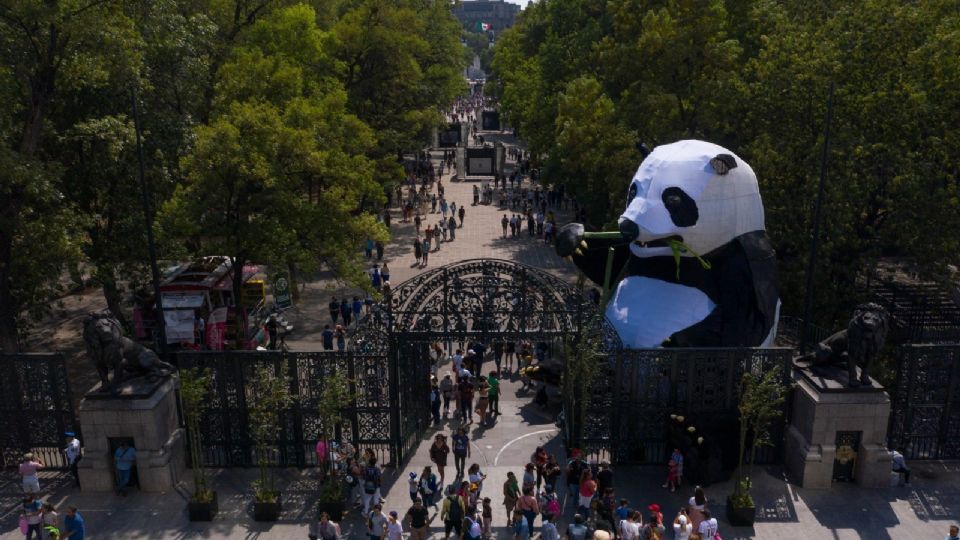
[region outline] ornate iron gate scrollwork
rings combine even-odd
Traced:
[[[891,411],[888,436],[891,447],[904,447],[903,454],[909,459],[960,459],[960,345],[904,345],[897,349],[897,370],[896,383],[891,389]]]
[[[67,466],[63,452],[65,431],[79,432],[79,427],[72,404],[63,354],[0,354],[0,363],[3,367],[3,375],[0,379],[0,450],[3,466],[10,467],[19,464],[25,452],[31,451],[50,469],[61,469]]]

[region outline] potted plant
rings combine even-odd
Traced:
[[[335,438],[337,429],[344,421],[341,412],[343,406],[351,402],[352,398],[346,373],[342,368],[332,367],[325,375],[323,379],[323,388],[318,400],[318,417],[321,428],[320,436],[327,442],[327,452],[331,449],[330,442]],[[321,465],[321,479],[319,491],[318,516],[326,511],[332,521],[341,521],[345,507],[343,488],[343,481],[334,465],[333,460],[328,457]]]
[[[254,521],[276,521],[279,517],[281,509],[281,493],[276,489],[273,469],[268,466],[268,458],[269,444],[277,440],[280,427],[280,412],[291,404],[292,400],[285,363],[277,368],[271,364],[256,368],[249,390],[248,405],[250,432],[255,447],[260,476],[253,484],[254,496]]]
[[[727,519],[734,526],[751,526],[755,523],[756,507],[751,494],[753,468],[757,447],[770,446],[772,442],[769,428],[773,421],[782,415],[782,405],[784,401],[786,388],[781,381],[781,368],[776,366],[758,379],[750,373],[745,373],[741,381],[739,410],[740,416],[739,447],[737,475],[734,492],[727,497]],[[748,434],[752,435],[747,474],[744,475],[743,466]]]
[[[191,464],[194,482],[194,491],[188,502],[188,513],[190,521],[212,521],[218,510],[217,493],[208,488],[204,462],[202,433],[200,429],[201,417],[206,406],[206,402],[210,387],[210,378],[206,369],[193,368],[179,371],[179,387],[182,411],[187,431]]]

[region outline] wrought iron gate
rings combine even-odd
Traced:
[[[72,404],[64,358],[62,354],[0,354],[0,364],[3,368],[3,375],[0,379],[0,448],[4,467],[14,466],[20,462],[24,452],[31,451],[49,468],[66,468],[66,463],[62,449],[65,445],[64,431],[79,432],[79,427]]]
[[[215,467],[250,466],[257,464],[254,445],[249,435],[247,403],[250,393],[251,378],[257,367],[286,365],[294,402],[290,408],[280,412],[280,437],[270,445],[267,458],[270,464],[276,466],[313,466],[317,464],[314,449],[322,431],[317,404],[326,380],[335,373],[346,374],[353,399],[343,407],[344,426],[337,428],[336,439],[373,450],[382,463],[393,463],[399,458],[392,434],[391,413],[390,363],[387,355],[377,354],[318,352],[235,352],[182,353],[177,358],[180,369],[195,367],[207,368],[212,381],[212,389],[201,424],[206,465]]]
[[[891,447],[903,447],[903,454],[909,459],[960,459],[960,344],[948,345],[904,345],[897,349],[897,370],[896,383],[891,389],[891,412],[888,436]]]
[[[759,376],[780,365],[784,386],[789,383],[789,364],[793,349],[716,348],[712,349],[673,349],[611,350],[608,369],[595,379],[581,430],[582,439],[569,444],[579,444],[589,452],[606,455],[614,462],[640,464],[664,464],[674,447],[696,447],[699,452],[712,452],[727,470],[736,464],[739,380],[746,371]],[[779,448],[758,448],[757,463],[776,462]],[[773,440],[781,441],[786,419],[773,426]],[[696,443],[703,436],[705,443]]]

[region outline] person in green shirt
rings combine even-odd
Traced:
[[[501,414],[499,410],[499,397],[500,393],[499,380],[497,376],[497,371],[491,371],[488,376],[487,380],[489,388],[488,389],[489,404],[491,413],[498,416]]]

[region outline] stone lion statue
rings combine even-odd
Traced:
[[[848,371],[848,385],[854,387],[871,384],[868,373],[869,367],[884,345],[889,330],[889,314],[881,305],[872,302],[861,304],[857,306],[847,328],[832,335],[817,345],[817,350],[797,359],[797,363],[802,365],[807,364],[815,367],[846,363]],[[856,372],[856,368],[859,364],[861,371],[858,379]]]
[[[143,376],[152,381],[175,372],[174,366],[161,360],[155,352],[124,336],[121,325],[108,309],[98,312],[89,313],[83,323],[83,336],[87,349],[87,353],[96,368],[102,384],[102,391],[117,391],[125,378]],[[113,374],[112,381],[109,375],[112,369]]]

